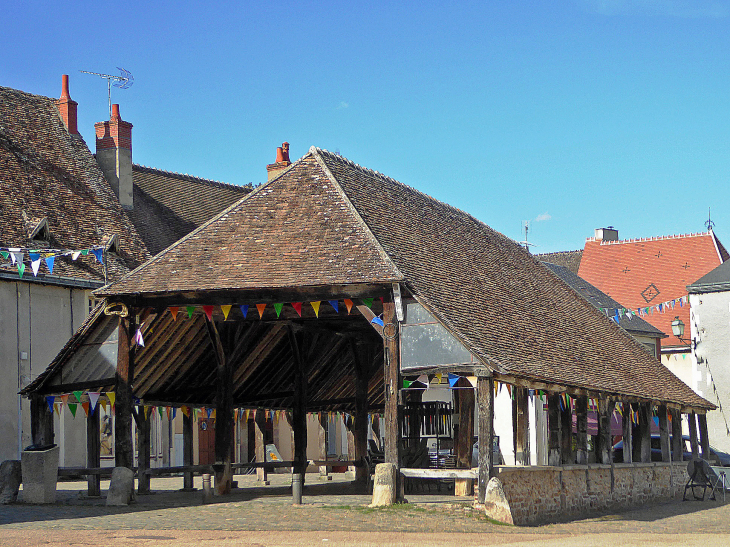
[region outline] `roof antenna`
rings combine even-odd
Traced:
[[[715,225],[714,221],[711,220],[710,209],[708,206],[708,220],[704,223],[708,231],[712,232]]]
[[[80,72],[98,76],[102,78],[107,79],[108,87],[109,115],[111,119],[112,114],[111,91],[111,81],[115,80],[114,86],[121,89],[127,89],[134,83],[134,79],[131,73],[123,68],[117,67],[121,74],[120,76],[111,75],[99,73],[80,70]]]
[[[528,242],[528,236],[530,224],[530,220],[524,220],[526,221],[522,221],[522,228],[524,231],[525,236],[524,237],[524,241],[520,241],[519,244],[524,246],[526,250],[528,250],[529,253],[529,248],[530,246],[534,246],[534,244]]]

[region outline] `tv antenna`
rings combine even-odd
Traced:
[[[708,220],[704,223],[708,231],[713,231],[714,225],[715,227],[715,222],[711,220],[710,208],[708,206]]]
[[[528,236],[530,225],[530,221],[528,220],[524,220],[526,221],[522,221],[522,228],[524,232],[524,241],[520,241],[519,244],[524,246],[526,250],[530,251],[529,250],[529,246],[534,246],[534,244],[528,242]]]
[[[131,73],[123,68],[117,67],[121,74],[120,76],[99,73],[80,70],[80,72],[98,76],[107,80],[108,86],[108,95],[109,111],[110,119],[112,114],[111,91],[111,86],[113,86],[122,89],[127,89],[134,83],[134,79]],[[116,83],[111,84],[112,79]]]

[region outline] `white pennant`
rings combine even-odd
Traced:
[[[16,248],[17,249],[10,249],[11,253],[11,260],[13,265],[19,264],[23,262],[23,257],[24,255],[22,251],[20,252],[16,252],[20,250]]]
[[[81,252],[82,251],[75,251],[70,255],[72,256],[72,260],[76,261],[79,256],[80,256]]]
[[[88,395],[90,403],[90,407],[92,412],[94,411],[101,393],[97,392],[88,392]]]
[[[38,258],[40,259],[31,262],[31,266],[32,270],[34,276],[37,276],[39,268],[41,262],[41,258]]]

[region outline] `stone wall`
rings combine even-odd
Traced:
[[[496,477],[500,479],[510,506],[515,524],[531,524],[586,516],[595,511],[636,506],[652,500],[667,500],[681,496],[687,479],[686,462],[672,463],[648,463],[603,465],[597,464],[556,467],[543,466],[523,467],[495,466]]]

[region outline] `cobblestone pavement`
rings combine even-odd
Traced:
[[[520,544],[538,542],[542,545],[675,545],[730,546],[730,502],[694,501],[656,504],[625,512],[604,514],[590,519],[532,527],[507,527],[491,522],[471,507],[471,498],[457,498],[450,492],[432,490],[408,495],[409,504],[377,509],[367,508],[370,497],[363,489],[338,475],[332,481],[321,482],[316,475],[308,475],[302,506],[291,505],[288,475],[270,475],[271,486],[256,486],[255,476],[237,477],[240,487],[232,495],[203,505],[201,492],[180,492],[182,478],[152,479],[153,494],[137,497],[137,502],[125,508],[106,508],[103,499],[91,499],[85,496],[85,482],[59,483],[58,503],[51,505],[16,504],[0,507],[0,545],[187,545],[191,544],[242,545],[402,545],[447,545]]]

